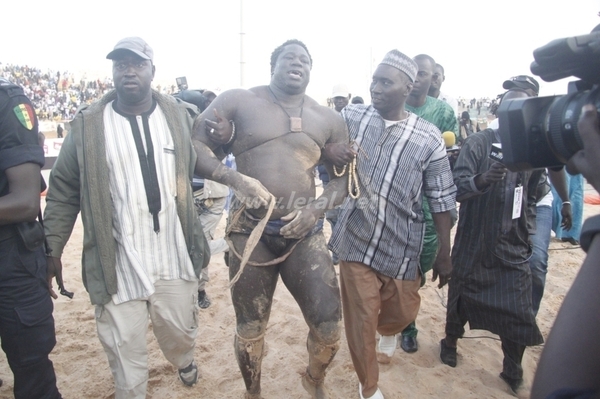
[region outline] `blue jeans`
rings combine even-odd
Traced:
[[[549,206],[538,206],[536,218],[536,234],[532,235],[531,238],[533,249],[529,264],[532,277],[532,302],[534,314],[537,315],[542,297],[544,292],[545,283],[548,265],[548,251],[550,239],[550,235],[552,226],[552,208]]]
[[[556,191],[552,188],[553,196],[554,194],[553,211],[553,216],[552,229],[556,234],[558,239],[571,237],[579,241],[583,220],[583,197],[584,179],[582,175],[571,175],[566,172],[567,181],[567,185],[569,193],[569,199],[571,203],[572,215],[572,228],[569,230],[563,230],[561,226],[561,214],[562,202]]]

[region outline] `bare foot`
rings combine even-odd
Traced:
[[[310,394],[313,399],[328,399],[329,395],[328,391],[324,385],[324,379],[316,380],[311,377],[306,371],[302,376],[301,382],[304,389]]]

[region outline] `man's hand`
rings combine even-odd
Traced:
[[[323,153],[324,157],[330,161],[335,165],[339,167],[342,167],[347,164],[353,160],[357,153],[354,149],[351,143],[328,143],[323,148]]]
[[[571,204],[569,203],[563,203],[561,209],[561,227],[566,230],[570,230],[572,226],[572,211]]]
[[[503,164],[498,162],[494,162],[490,167],[488,171],[482,174],[483,181],[487,184],[491,184],[497,182],[501,180],[506,176],[507,170]]]
[[[303,209],[296,209],[281,218],[282,221],[290,222],[280,229],[281,235],[287,239],[300,239],[306,236],[306,235],[313,227],[316,224],[317,218],[310,209],[305,208]]]
[[[490,166],[489,170],[477,176],[475,182],[476,187],[480,190],[496,182],[500,181],[505,178],[507,171],[506,167],[501,163],[495,162]]]
[[[450,279],[452,271],[452,265],[450,256],[447,254],[438,253],[435,261],[433,265],[433,271],[432,282],[435,282],[439,276],[439,281],[438,288],[442,288]]]
[[[568,161],[567,168],[570,174],[583,174],[589,183],[595,188],[597,192],[600,192],[600,155],[600,130],[597,110],[594,105],[589,104],[584,106],[578,123],[578,128],[581,139],[583,143],[583,149],[579,151]]]
[[[206,130],[206,134],[209,139],[215,143],[224,144],[228,143],[233,133],[233,127],[230,121],[220,116],[216,108],[213,111],[215,117],[215,121],[207,119],[205,119]]]
[[[269,203],[273,197],[271,193],[263,186],[261,182],[256,179],[240,174],[241,178],[241,181],[234,190],[236,196],[247,208],[254,209],[268,206]]]
[[[54,292],[52,284],[52,279],[56,277],[56,280],[58,287],[61,291],[65,291],[64,286],[62,275],[62,263],[60,258],[48,256],[46,257],[47,263],[47,279],[49,291],[52,298],[57,299],[58,295]]]

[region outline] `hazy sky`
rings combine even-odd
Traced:
[[[244,87],[268,84],[270,77],[269,61],[272,50],[287,39],[295,38],[303,41],[308,47],[313,59],[311,82],[306,92],[321,102],[331,94],[332,85],[346,83],[353,94],[369,99],[368,89],[371,73],[387,51],[396,48],[410,56],[427,52],[446,68],[446,81],[441,90],[456,97],[493,97],[502,91],[501,82],[515,74],[528,74],[533,50],[555,39],[589,33],[599,22],[600,1],[587,0],[553,1],[532,0],[466,1],[434,0],[425,1],[371,0],[366,2],[333,0],[243,0]],[[175,77],[186,76],[191,89],[211,87],[222,89],[240,87],[240,0],[192,1],[175,0],[163,1],[102,0],[97,2],[61,0],[33,0],[28,2],[6,2],[2,6],[3,21],[0,27],[0,62],[33,66],[71,72],[89,71],[87,75],[111,75],[111,63],[105,57],[119,39],[128,36],[141,36],[154,48],[156,71],[155,83],[175,84]],[[538,79],[542,85],[540,95],[565,94],[567,80],[549,84]]]

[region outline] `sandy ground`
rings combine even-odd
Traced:
[[[409,355],[398,349],[390,364],[380,366],[380,386],[387,398],[512,398],[506,384],[497,376],[501,370],[502,355],[499,342],[496,337],[484,331],[467,331],[466,338],[459,342],[458,366],[452,369],[439,361],[439,342],[444,333],[446,289],[439,290],[430,281],[421,289],[422,303],[418,319],[420,350]],[[245,390],[233,353],[234,314],[227,285],[228,273],[222,255],[217,255],[210,263],[210,283],[206,289],[213,303],[208,309],[199,311],[200,324],[195,357],[201,372],[200,382],[191,388],[183,386],[177,378],[175,369],[162,355],[150,328],[148,332],[149,370],[148,398],[158,399],[177,398],[242,398]],[[79,220],[63,256],[65,285],[76,294],[72,300],[61,296],[55,303],[54,315],[56,323],[57,345],[50,356],[55,366],[59,388],[64,398],[114,398],[114,388],[106,357],[96,335],[93,308],[82,284],[81,271],[82,225]],[[275,293],[271,317],[266,336],[269,351],[263,362],[262,388],[264,398],[309,398],[300,383],[300,373],[307,366],[306,337],[308,331],[298,307],[281,281]],[[545,294],[538,317],[538,322],[543,335],[547,337],[557,312],[584,258],[583,250],[553,239],[550,246],[549,270]],[[343,334],[341,348],[329,369],[326,381],[333,398],[358,398],[358,383]],[[12,398],[13,378],[3,353],[0,353],[0,377],[5,381],[0,390],[0,398]],[[527,348],[523,362],[526,380],[531,384],[542,347]],[[600,206],[585,205],[585,217],[600,213]],[[216,235],[223,234],[224,217]]]

